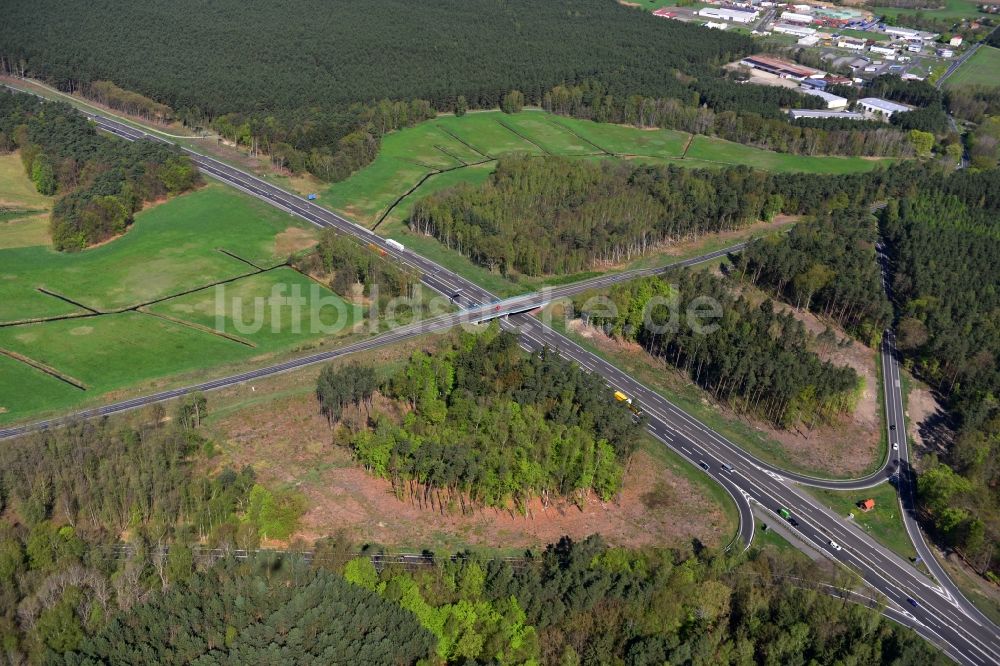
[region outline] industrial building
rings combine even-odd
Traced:
[[[894,56],[896,53],[896,49],[891,47],[887,47],[872,45],[869,49],[871,52],[888,56]]]
[[[764,55],[755,55],[744,58],[741,63],[750,67],[771,73],[783,78],[790,78],[798,80],[810,78],[823,78],[826,73],[791,62]]]
[[[779,17],[783,21],[794,23],[808,24],[813,22],[814,18],[810,15],[796,12],[783,11]]]
[[[755,10],[744,10],[735,8],[715,7],[705,7],[698,11],[698,16],[703,18],[712,19],[716,19],[744,24],[752,23],[758,16],[759,12]]]
[[[808,95],[818,97],[824,100],[828,109],[845,109],[848,103],[847,99],[822,90],[806,87],[801,87],[800,92]]]
[[[777,23],[772,26],[772,32],[788,34],[799,37],[807,37],[815,35],[816,29],[804,26],[787,23]]]
[[[841,111],[833,111],[809,109],[791,109],[788,113],[791,120],[804,119],[833,119],[856,120],[864,120],[864,115],[860,113]]]
[[[879,98],[873,98],[869,97],[858,100],[858,104],[865,116],[886,121],[890,119],[892,115],[911,111],[912,107]]]
[[[844,37],[838,40],[837,45],[839,47],[853,50],[862,51],[866,46],[867,42],[863,40],[846,37]]]

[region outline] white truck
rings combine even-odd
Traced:
[[[397,251],[402,252],[406,249],[402,244],[395,240],[391,239],[388,239],[384,242],[390,247]]]

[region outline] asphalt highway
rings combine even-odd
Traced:
[[[422,257],[408,251],[399,252],[374,233],[263,180],[215,160],[190,151],[185,151],[205,173],[322,227],[332,227],[385,250],[391,257],[420,271],[424,284],[446,296],[460,295],[456,300],[465,310],[397,329],[348,347],[184,389],[136,399],[137,404],[114,410],[119,411],[161,400],[192,390],[209,390],[385,344],[428,331],[435,327],[502,317],[501,325],[520,333],[522,345],[529,349],[553,348],[633,398],[646,417],[650,434],[702,469],[733,496],[741,514],[740,537],[747,546],[752,539],[754,523],[749,502],[754,501],[775,514],[782,507],[791,512],[790,526],[804,539],[833,560],[854,571],[885,598],[890,616],[914,629],[959,663],[980,665],[1000,663],[1000,643],[997,627],[969,612],[956,597],[861,531],[848,518],[834,514],[796,486],[793,482],[840,488],[863,488],[885,480],[891,455],[880,470],[866,479],[844,482],[812,478],[781,472],[762,463],[617,368],[521,311],[535,302],[500,301],[480,287]],[[106,131],[131,139],[156,138],[116,121],[96,115],[95,122]],[[106,413],[96,410],[81,417]]]

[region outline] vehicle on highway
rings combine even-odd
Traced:
[[[918,606],[917,602],[913,599],[908,597],[907,601],[912,607],[917,608]]]
[[[792,516],[790,511],[784,507],[778,507],[778,514],[783,518],[787,520],[791,519]]]
[[[703,460],[698,461],[699,468],[700,466],[703,470],[708,471],[710,468],[708,464]]]
[[[829,540],[828,544],[830,548],[836,551],[840,551],[843,549],[842,548],[837,542],[833,540]]]
[[[793,517],[788,517],[787,521],[790,525],[794,527],[798,527],[799,526],[799,522]]]
[[[898,443],[894,442],[892,444],[892,448],[894,451],[898,451],[899,447]]]
[[[730,465],[727,463],[721,463],[721,468],[725,471],[730,473],[734,472],[734,468]]]
[[[633,400],[628,396],[620,390],[616,390],[614,394],[615,399],[626,404],[629,410],[633,412],[633,414],[638,415],[640,414],[638,407],[633,404]]]
[[[385,242],[388,246],[396,250],[401,252],[405,250],[404,245],[393,239],[387,239]]]
[[[894,424],[890,424],[890,431],[895,431],[896,429],[896,425]]]

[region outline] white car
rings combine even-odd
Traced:
[[[897,451],[899,450],[899,446],[898,443],[894,442],[892,444],[892,450]]]
[[[829,547],[833,550],[837,551],[841,551],[842,547],[836,542],[832,540],[831,539],[828,543]]]

